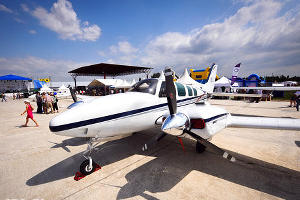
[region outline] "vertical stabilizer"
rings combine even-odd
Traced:
[[[210,69],[210,73],[206,83],[202,85],[202,89],[206,92],[209,93],[213,93],[215,82],[216,77],[217,73],[217,65],[215,64],[214,63]]]

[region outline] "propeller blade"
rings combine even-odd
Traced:
[[[163,132],[160,133],[154,137],[147,143],[144,144],[142,148],[142,151],[146,151],[156,145],[157,141],[158,142],[166,136],[167,134]]]
[[[171,68],[167,67],[164,72],[165,76],[166,84],[166,91],[169,110],[171,115],[175,114],[177,111],[176,93],[175,84],[174,86],[173,77],[173,70],[172,72]]]
[[[71,88],[73,87],[69,87],[70,92],[73,100],[75,102],[77,102],[77,97],[73,89]]]
[[[185,132],[194,138],[203,145],[210,148],[214,150],[215,153],[223,157],[224,158],[225,158],[232,162],[234,162],[237,160],[234,157],[227,152],[217,146],[206,140],[194,133],[186,129]]]

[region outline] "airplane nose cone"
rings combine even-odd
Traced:
[[[60,122],[59,121],[59,116],[58,116],[54,117],[54,118],[50,120],[49,124],[49,128],[51,132],[57,132],[57,130],[58,132],[57,127],[59,127]]]

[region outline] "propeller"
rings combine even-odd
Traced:
[[[166,67],[165,71],[166,87],[167,98],[170,114],[163,123],[161,129],[164,133],[171,134],[177,136],[177,137],[184,134],[188,134],[194,138],[200,143],[205,146],[210,148],[217,154],[233,162],[236,160],[234,157],[225,151],[196,134],[191,131],[190,130],[190,119],[183,113],[177,113],[176,91],[173,79],[173,73],[171,69]],[[183,148],[184,150],[183,144],[181,140],[179,140]],[[213,62],[212,67],[215,65]]]
[[[164,72],[165,76],[166,84],[166,89],[168,105],[170,113],[170,115],[172,115],[176,113],[177,111],[176,92],[175,85],[174,86],[173,77],[173,70],[172,72],[171,68],[167,67]]]
[[[170,114],[163,123],[161,129],[165,133],[177,136],[179,136],[183,134],[184,129],[189,127],[190,121],[188,117],[185,114],[181,113],[177,113],[176,91],[173,79],[173,72],[170,67],[166,67],[165,71],[164,71],[166,83],[166,93],[168,105],[170,113]]]
[[[70,92],[73,100],[75,102],[77,102],[77,97],[75,93],[75,90],[72,89],[72,87],[69,87]]]
[[[154,137],[147,143],[142,147],[142,150],[145,151],[154,146],[157,142],[163,138],[168,134],[179,136],[183,134],[183,130],[189,125],[189,119],[185,114],[181,113],[177,113],[176,91],[175,86],[173,80],[173,71],[169,68],[167,67],[164,72],[165,76],[166,84],[166,89],[168,106],[170,113],[170,114],[164,121],[161,128],[162,132],[158,134],[158,135]]]
[[[213,150],[215,154],[219,155],[226,159],[227,159],[232,162],[234,162],[236,161],[235,157],[234,157],[230,154],[217,146],[201,137],[198,135],[189,130],[185,129],[185,131],[184,132],[188,134],[194,138],[197,139],[198,142],[207,147],[208,147]]]

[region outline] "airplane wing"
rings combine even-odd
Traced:
[[[228,118],[227,123],[227,127],[251,128],[266,129],[272,129],[293,130],[300,130],[300,119],[286,118],[281,118],[261,117],[255,117],[235,116],[231,116],[231,114]]]
[[[212,96],[219,96],[232,97],[230,96],[237,97],[262,97],[262,94],[250,94],[234,93],[213,93]]]
[[[243,89],[247,90],[251,89],[256,90],[263,90],[278,91],[295,91],[300,90],[300,87],[232,87],[232,89]]]

